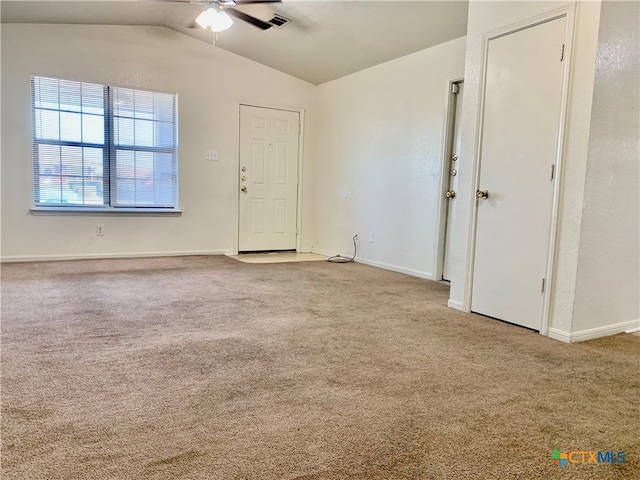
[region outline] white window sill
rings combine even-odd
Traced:
[[[182,211],[177,209],[145,208],[115,208],[111,207],[107,208],[77,207],[32,207],[30,210],[31,215],[39,216],[40,215],[56,215],[87,216],[178,216],[182,216]]]

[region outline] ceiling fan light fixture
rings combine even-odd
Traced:
[[[220,32],[225,30],[231,27],[233,23],[232,19],[230,18],[228,14],[221,10],[216,13],[216,14],[211,25],[210,25],[213,32]]]
[[[205,29],[209,27],[212,23],[215,16],[216,10],[213,8],[209,8],[199,14],[195,21],[201,28]]]
[[[195,21],[203,29],[211,28],[212,32],[220,32],[226,30],[233,24],[232,20],[224,11],[211,7],[201,13],[198,16]]]

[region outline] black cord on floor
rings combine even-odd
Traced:
[[[357,243],[356,241],[358,237],[358,234],[357,234],[353,236],[354,252],[353,256],[351,258],[338,255],[333,256],[327,259],[328,262],[335,263],[353,263],[357,253]]]

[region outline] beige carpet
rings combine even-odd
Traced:
[[[11,479],[539,479],[640,479],[639,401],[640,337],[626,334],[570,346],[514,326],[446,308],[447,286],[358,264],[302,263],[248,264],[224,257],[188,257],[153,259],[84,261],[2,265],[2,479]],[[624,450],[624,464],[568,464],[560,468],[548,459],[553,451]]]

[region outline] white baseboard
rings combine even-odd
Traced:
[[[355,261],[364,264],[380,268],[421,278],[431,280],[433,280],[433,275],[429,273],[397,266],[375,261],[356,257]]]
[[[548,336],[551,338],[562,341],[566,343],[574,343],[613,335],[625,332],[627,333],[631,333],[635,331],[640,331],[640,319],[615,324],[574,332],[568,332],[552,328],[548,328]]]
[[[308,252],[324,256],[329,257],[336,255],[336,254],[325,250],[314,248],[313,247],[306,251],[308,251]]]
[[[463,303],[460,301],[449,299],[447,303],[447,306],[454,309],[465,312],[466,311],[463,306]]]
[[[627,330],[637,327],[640,320],[629,321],[595,328],[572,333],[572,342],[577,342],[613,335],[625,332]]]
[[[561,341],[565,343],[571,343],[571,333],[550,327],[548,330],[547,336],[553,339]]]
[[[433,275],[430,273],[420,271],[397,266],[367,259],[356,257],[355,262],[364,264],[387,270],[403,273],[408,275],[426,279],[433,280]],[[314,248],[312,248],[310,252],[329,257],[337,255],[336,253]],[[351,257],[343,254],[342,256]]]
[[[635,333],[640,332],[640,320],[637,320],[635,326],[627,330],[625,330],[625,333]]]
[[[230,254],[230,251],[222,250],[212,250],[210,251],[181,251],[159,252],[145,252],[90,254],[74,254],[52,255],[18,256],[5,256],[0,259],[0,263],[36,262],[47,261],[81,260],[92,259],[127,258],[152,257],[179,256],[206,255],[225,255]]]

